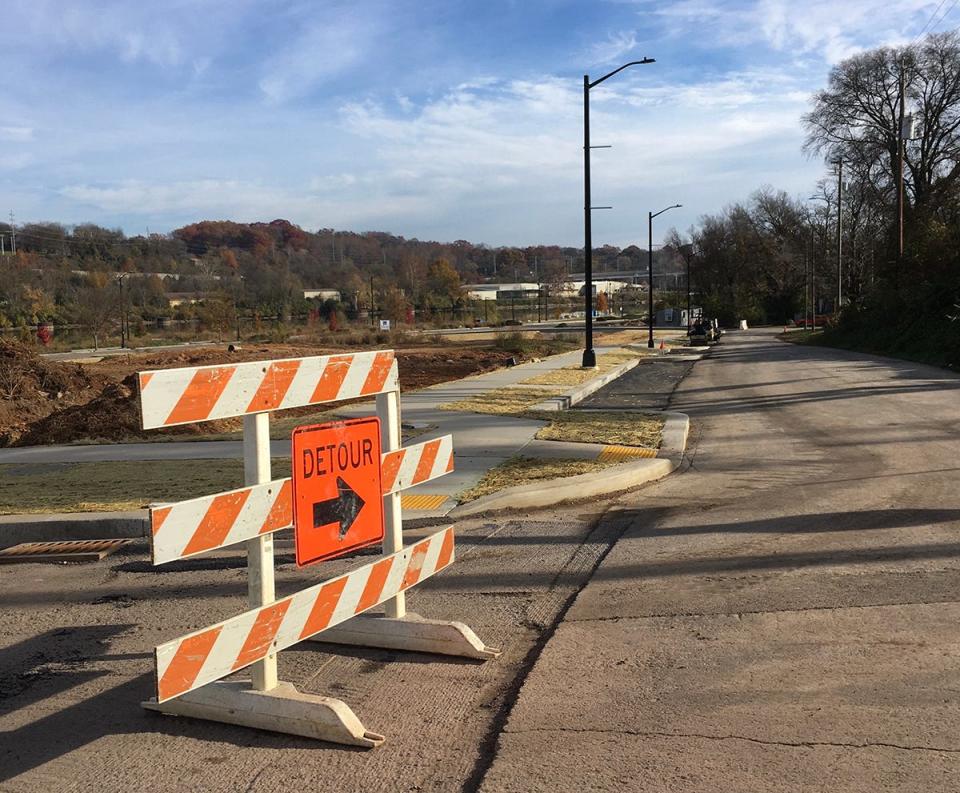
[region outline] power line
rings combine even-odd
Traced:
[[[934,25],[934,21],[947,0],[940,0],[940,2],[927,22],[910,45],[911,46],[915,45],[929,29],[931,32]],[[953,0],[950,5],[940,18],[936,24],[942,24],[956,6],[960,0]]]

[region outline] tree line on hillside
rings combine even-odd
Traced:
[[[556,295],[577,271],[582,271],[582,249],[552,245],[494,248],[461,240],[446,243],[409,239],[382,232],[353,233],[324,228],[311,233],[283,219],[266,223],[203,221],[185,226],[170,233],[128,237],[121,231],[84,223],[73,228],[51,222],[25,224],[14,228],[0,222],[0,235],[8,254],[2,261],[6,277],[0,280],[0,327],[23,327],[40,323],[76,323],[101,332],[117,318],[120,304],[140,322],[168,316],[182,316],[187,309],[171,306],[180,294],[203,295],[206,308],[215,313],[214,324],[223,325],[231,311],[285,318],[311,311],[303,290],[331,289],[342,294],[341,306],[323,306],[324,319],[337,310],[347,314],[374,309],[385,316],[403,318],[415,310],[420,317],[464,307],[464,284],[488,282],[539,282]],[[623,272],[646,267],[647,251],[632,245],[624,249],[607,245],[594,251],[595,272]],[[659,270],[674,261],[669,252],[656,252]],[[16,255],[9,254],[15,235]]]

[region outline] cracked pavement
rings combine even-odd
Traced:
[[[840,351],[783,344],[769,330],[732,334],[677,387],[669,408],[690,414],[692,427],[687,463],[676,475],[621,499],[601,522],[618,538],[564,616],[521,686],[480,787],[484,791],[626,790],[658,791],[957,791],[960,787],[960,651],[960,500],[957,458],[959,377],[931,367]]]

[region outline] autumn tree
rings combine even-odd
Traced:
[[[218,341],[223,342],[224,331],[232,327],[236,320],[236,307],[231,296],[225,292],[221,292],[203,301],[200,313],[200,318],[204,325],[217,331]]]
[[[381,315],[383,318],[391,320],[394,324],[406,319],[409,306],[409,302],[401,291],[395,287],[388,289],[383,297],[383,301]]]
[[[447,259],[437,258],[427,268],[425,283],[427,301],[437,307],[456,307],[462,300],[463,291],[460,276]]]
[[[94,350],[99,348],[100,340],[117,318],[119,306],[119,290],[112,288],[111,280],[108,274],[104,272],[89,273],[87,285],[80,290],[76,307],[76,320],[90,332],[93,338]]]

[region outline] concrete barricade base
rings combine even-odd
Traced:
[[[269,691],[252,690],[248,681],[217,681],[160,704],[153,698],[141,704],[144,708],[166,714],[197,718],[366,748],[375,748],[384,742],[384,736],[366,730],[349,706],[337,699],[299,692],[291,683],[281,681]]]
[[[403,617],[393,618],[378,614],[362,614],[348,621],[310,637],[309,641],[447,655],[485,660],[500,657],[501,650],[488,647],[465,623],[427,619],[409,612]]]

